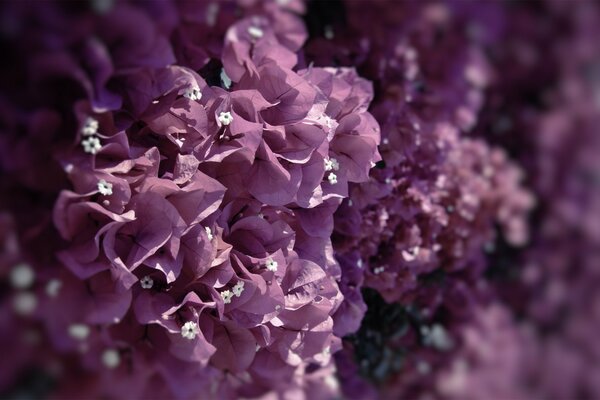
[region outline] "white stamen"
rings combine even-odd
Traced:
[[[86,153],[95,154],[102,148],[100,141],[97,137],[91,136],[81,142],[82,145]]]
[[[56,297],[58,294],[62,285],[61,281],[57,279],[51,279],[46,285],[46,294],[50,297]]]
[[[205,230],[209,240],[213,240],[214,236],[213,235],[210,227],[205,227]]]
[[[232,81],[224,69],[221,69],[220,77],[222,84],[225,89],[229,89],[231,87]]]
[[[33,293],[27,292],[21,292],[16,295],[13,300],[13,306],[16,313],[22,315],[29,315],[34,311],[37,306],[37,297]]]
[[[222,112],[219,114],[218,121],[223,125],[228,126],[232,122],[233,118],[230,112]]]
[[[185,89],[183,96],[193,101],[196,101],[201,99],[202,98],[202,94],[198,87],[190,87]]]
[[[192,340],[198,335],[199,331],[199,329],[197,323],[192,321],[188,321],[183,325],[181,329],[181,333],[182,337]]]
[[[239,281],[232,289],[233,294],[237,297],[240,297],[244,289],[244,284],[246,284],[242,281]]]
[[[71,324],[68,328],[68,332],[71,337],[78,340],[84,340],[88,337],[90,333],[90,329],[88,325],[84,324],[77,323],[75,324]]]
[[[140,284],[142,288],[147,289],[151,289],[153,286],[153,279],[148,276],[144,276],[141,280],[140,278]]]
[[[108,349],[103,352],[102,357],[102,361],[105,367],[112,369],[116,368],[120,363],[120,355],[118,351],[114,349]]]
[[[269,258],[266,263],[266,266],[267,270],[272,272],[276,272],[278,268],[278,264],[277,261],[276,261],[271,258]]]
[[[10,276],[10,280],[13,286],[18,289],[26,289],[30,287],[33,283],[35,279],[35,274],[32,268],[28,265],[23,263],[24,264],[19,264],[12,269]]]
[[[87,117],[81,130],[82,134],[85,136],[91,136],[97,134],[98,128],[99,128],[99,124],[97,120],[91,117]]]
[[[327,178],[330,184],[332,184],[332,185],[337,183],[337,176],[332,171],[328,176]]]
[[[113,193],[112,189],[113,187],[112,183],[110,183],[103,179],[102,179],[98,181],[97,187],[100,194],[107,196],[112,195]]]
[[[224,290],[224,291],[220,293],[223,299],[224,304],[228,304],[231,303],[231,300],[233,296],[233,293],[229,290]]]
[[[260,28],[254,26],[250,26],[248,29],[248,32],[252,38],[257,39],[259,39],[263,37],[264,33]]]

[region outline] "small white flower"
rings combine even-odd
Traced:
[[[252,38],[257,39],[258,39],[262,38],[264,34],[263,30],[259,28],[254,26],[250,26],[248,29],[248,32]]]
[[[24,264],[19,264],[12,269],[10,276],[10,280],[13,286],[18,289],[26,289],[30,287],[33,283],[35,279],[35,274],[32,268],[28,265],[23,263]]]
[[[221,69],[220,77],[222,84],[225,89],[229,89],[231,86],[232,82],[230,78],[224,69]]]
[[[86,153],[95,154],[102,148],[100,141],[97,137],[95,137],[91,136],[81,142],[82,145]]]
[[[112,369],[116,368],[120,363],[120,355],[118,351],[114,349],[108,349],[103,352],[102,357],[102,361],[105,367]]]
[[[276,261],[271,258],[269,258],[266,263],[266,266],[267,270],[272,272],[276,272],[278,268],[278,264],[277,261]]]
[[[327,178],[330,184],[332,184],[332,185],[337,183],[337,176],[332,171],[328,176]]]
[[[113,194],[112,187],[113,189],[113,187],[112,183],[110,183],[103,179],[102,179],[98,181],[97,187],[99,192],[103,195],[108,196]]]
[[[192,321],[188,321],[183,325],[181,329],[181,336],[187,339],[192,340],[198,335],[199,331],[199,329],[197,323]]]
[[[227,126],[232,122],[233,118],[230,112],[221,112],[219,115],[218,119],[221,124]]]
[[[183,96],[193,101],[196,101],[201,99],[202,98],[202,94],[198,87],[190,87],[185,89]]]
[[[244,289],[244,284],[246,284],[242,281],[240,281],[236,283],[232,289],[233,294],[237,297],[240,297]]]
[[[153,279],[148,276],[144,276],[141,280],[140,278],[140,284],[142,288],[147,289],[151,289],[153,286]]]
[[[213,240],[214,236],[213,235],[210,227],[205,227],[205,230],[209,240]]]
[[[359,268],[363,268],[363,263],[362,259],[359,259],[357,262],[357,267]]]
[[[337,170],[339,169],[339,165],[336,159],[332,158],[326,158],[325,157],[324,162],[325,171],[331,171],[335,169]],[[336,167],[337,165],[337,169]]]
[[[57,279],[51,279],[46,285],[46,294],[50,297],[56,297],[58,294],[62,285],[61,281]]]
[[[223,299],[223,302],[226,304],[232,303],[231,302],[233,296],[233,293],[229,290],[224,290],[224,291],[220,293]]]
[[[68,327],[68,331],[69,335],[75,339],[80,340],[84,340],[88,337],[90,333],[90,329],[88,325],[84,324],[74,323],[76,324],[72,324]]]
[[[91,117],[87,117],[81,130],[82,134],[85,136],[91,136],[97,134],[99,126],[99,124],[97,120]]]
[[[14,297],[13,302],[13,306],[16,313],[22,315],[29,315],[34,311],[37,306],[37,297],[33,293],[27,292],[20,292]]]
[[[373,273],[377,275],[385,271],[385,267],[383,266],[378,267],[374,268]]]

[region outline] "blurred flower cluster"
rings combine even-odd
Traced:
[[[592,2],[569,3],[551,0],[534,3],[263,0],[92,2],[4,2],[0,7],[0,45],[5,59],[0,76],[0,342],[6,350],[0,361],[0,395],[9,397],[104,398],[256,398],[311,399],[430,398],[465,399],[594,398],[600,396],[600,357],[593,332],[600,326],[599,272],[600,258],[600,135],[600,53],[597,47],[600,8]]]

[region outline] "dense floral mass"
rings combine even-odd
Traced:
[[[7,60],[0,71],[0,286],[0,340],[6,351],[0,362],[0,393],[3,397],[70,398],[262,398],[305,399],[436,398],[447,399],[594,398],[600,395],[594,334],[598,321],[596,285],[600,245],[598,176],[599,54],[595,45],[600,9],[591,2],[502,3],[278,0],[94,2],[6,2],[1,5],[0,47]]]

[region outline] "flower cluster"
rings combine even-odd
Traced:
[[[84,390],[85,395],[144,397],[157,381],[166,383],[159,389],[165,396],[185,398],[203,393],[215,397],[259,396],[271,392],[288,395],[308,386],[321,395],[337,388],[330,371],[331,356],[340,346],[340,338],[333,333],[333,315],[343,299],[337,284],[340,272],[332,253],[333,213],[348,193],[348,183],[365,182],[378,157],[379,125],[367,110],[373,94],[371,85],[350,68],[298,68],[298,51],[307,37],[303,24],[292,9],[268,3],[245,8],[226,4],[244,13],[237,21],[230,21],[221,38],[220,51],[203,61],[190,55],[190,47],[211,54],[209,43],[193,43],[200,27],[206,30],[216,23],[218,3],[213,4],[187,24],[174,30],[170,36],[149,18],[158,10],[120,5],[100,16],[87,15],[94,38],[85,40],[81,54],[64,47],[64,59],[52,54],[49,62],[65,61],[60,72],[79,83],[85,95],[61,106],[70,108],[75,134],[50,153],[68,181],[56,198],[51,221],[61,239],[55,246],[55,266],[37,279],[40,292],[31,292],[16,309],[39,316],[48,332],[51,344],[61,353],[80,355],[64,366],[61,391]],[[16,266],[12,273],[15,288],[30,284],[34,277],[33,269]],[[82,366],[88,373],[84,388],[73,388],[69,376]],[[90,71],[67,64],[85,56],[95,69]],[[185,21],[192,15],[183,10],[169,9]],[[48,4],[54,12],[67,11]],[[100,384],[115,379],[115,385]]]
[[[589,2],[502,3],[292,0],[120,1],[93,0],[88,2],[7,2],[0,5],[0,49],[10,62],[0,66],[0,340],[5,351],[0,362],[0,398],[251,398],[314,399],[351,398],[598,398],[598,351],[595,335],[600,325],[597,289],[600,240],[599,148],[600,58],[597,47],[600,6]]]

